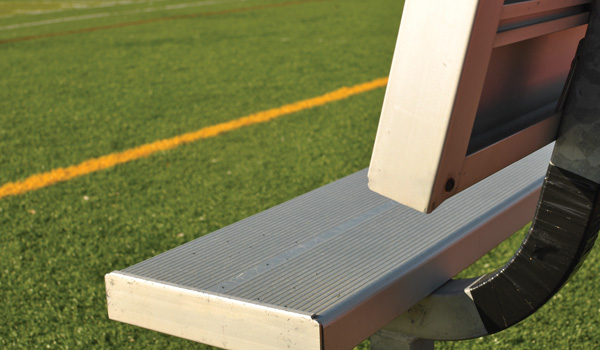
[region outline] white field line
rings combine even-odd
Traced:
[[[126,5],[147,3],[148,4],[152,4],[160,2],[168,1],[170,0],[125,0],[121,1],[104,2],[97,4],[92,5],[83,3],[62,3],[61,7],[56,9],[40,10],[21,10],[9,15],[0,16],[0,18],[8,18],[25,15],[38,15],[51,13],[62,12],[71,10],[86,9],[105,8]],[[50,1],[41,1],[37,3],[47,3],[54,4],[58,2]]]
[[[34,22],[23,23],[10,25],[0,26],[0,31],[10,30],[14,29],[30,27],[59,23],[75,21],[90,19],[94,18],[107,17],[111,15],[111,13],[99,13],[95,14],[77,16],[67,17],[53,19]]]
[[[128,15],[153,12],[159,11],[180,9],[194,7],[206,6],[216,4],[235,3],[249,1],[247,0],[220,0],[218,1],[212,0],[205,1],[186,3],[149,8],[117,12],[108,12],[85,15],[58,18],[40,21],[15,24],[11,25],[0,26],[0,31],[38,26],[61,23],[97,18]]]

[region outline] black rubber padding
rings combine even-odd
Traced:
[[[550,165],[545,179],[537,209],[531,228],[525,240],[513,258],[502,268],[483,277],[469,289],[486,330],[491,334],[507,328],[529,316],[550,299],[570,278],[579,268],[595,242],[600,225],[599,185],[580,176]]]

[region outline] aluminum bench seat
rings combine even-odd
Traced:
[[[348,349],[362,341],[432,292],[531,220],[552,149],[551,144],[444,202],[433,214],[422,214],[368,190],[366,169],[132,266],[106,275],[109,318],[219,347],[233,349]]]

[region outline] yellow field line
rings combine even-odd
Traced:
[[[349,87],[344,87],[317,97],[307,99],[275,108],[248,115],[241,118],[207,127],[170,138],[159,140],[130,149],[87,160],[79,164],[63,168],[59,168],[46,172],[33,175],[21,181],[11,182],[5,184],[0,187],[0,199],[9,196],[16,195],[35,190],[91,173],[102,170],[147,156],[157,152],[171,149],[187,143],[216,136],[222,133],[238,129],[242,127],[260,123],[264,123],[279,117],[300,111],[312,108],[385,86],[389,78],[381,78]]]

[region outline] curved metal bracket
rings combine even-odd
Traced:
[[[472,280],[453,280],[388,325],[385,328],[419,338],[438,340],[455,340],[473,338],[501,331],[519,322],[535,312],[551,298],[573,275],[580,267],[595,242],[600,226],[600,97],[600,21],[600,0],[594,2],[589,26],[573,64],[572,74],[566,85],[563,118],[555,148],[542,189],[536,212],[529,233],[516,253],[505,266],[491,273]]]

